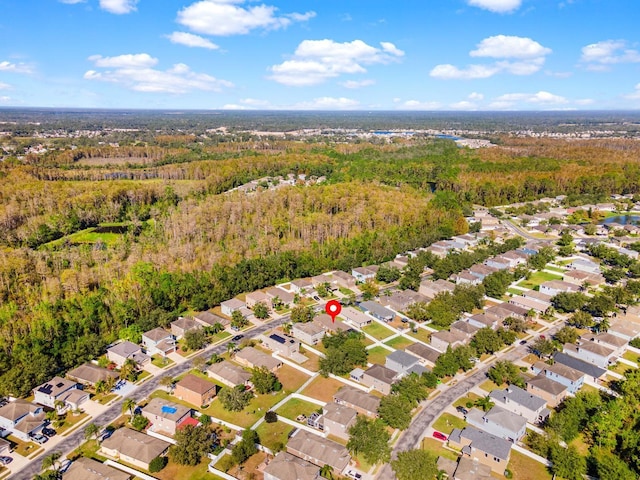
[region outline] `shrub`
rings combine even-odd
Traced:
[[[273,423],[277,422],[278,418],[278,416],[276,413],[276,412],[270,410],[266,412],[265,417],[265,421],[268,423]]]
[[[149,472],[151,473],[155,473],[160,471],[167,465],[168,461],[169,460],[165,457],[160,456],[155,458],[150,462],[149,467]]]

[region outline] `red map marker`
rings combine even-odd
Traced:
[[[336,300],[331,300],[326,304],[325,309],[326,313],[332,318],[332,323],[336,322],[335,321],[335,317],[340,314],[341,310],[341,303]]]

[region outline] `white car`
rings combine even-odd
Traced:
[[[346,474],[348,477],[358,480],[360,480],[362,477],[363,476],[359,473],[353,470],[349,470]]]

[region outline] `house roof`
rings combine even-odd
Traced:
[[[388,368],[378,364],[374,364],[365,371],[365,375],[368,375],[384,383],[391,385],[393,382],[397,374],[396,372]]]
[[[595,378],[599,378],[605,374],[606,370],[589,363],[588,363],[562,352],[556,352],[553,357],[555,362],[563,364],[582,372]]]
[[[317,465],[322,465],[327,464],[332,466],[337,472],[341,472],[349,463],[351,458],[346,447],[327,439],[301,429],[298,429],[289,440],[287,447],[308,457],[314,461]]]
[[[405,369],[410,367],[417,363],[419,359],[413,355],[401,350],[396,350],[386,357],[386,359],[397,363],[401,365]]]
[[[310,322],[305,323],[295,323],[292,328],[292,332],[295,334],[296,330],[297,331],[301,332],[307,335],[314,336],[324,334],[324,329],[317,324]]]
[[[503,427],[511,432],[516,433],[526,426],[526,419],[523,417],[498,406],[494,406],[489,411],[484,414],[485,419]]]
[[[493,478],[491,474],[491,467],[481,463],[476,459],[468,457],[464,455],[460,457],[454,476],[455,480],[492,480]]]
[[[461,443],[461,439],[466,439],[470,441],[473,448],[481,451],[505,461],[509,459],[512,443],[506,440],[471,426],[467,426],[462,430],[455,428],[448,438],[455,443]]]
[[[323,408],[323,417],[328,420],[332,421],[338,424],[345,426],[349,425],[355,418],[357,415],[357,411],[350,407],[333,402],[328,402]]]
[[[577,381],[585,375],[584,373],[561,363],[555,363],[551,365],[543,362],[537,362],[534,365],[534,369],[538,369],[542,371],[548,371],[557,375],[571,381]]]
[[[432,342],[433,344],[433,338],[449,344],[453,344],[459,342],[463,343],[467,341],[467,336],[463,333],[459,331],[453,330],[455,331],[451,331],[441,330],[443,331],[434,332],[431,336]]]
[[[488,395],[497,402],[505,403],[510,402],[520,405],[530,410],[535,411],[545,408],[546,404],[545,400],[522,389],[515,385],[511,385],[505,389],[494,390]]]
[[[98,366],[91,363],[86,363],[78,367],[67,372],[67,376],[73,379],[76,379],[81,382],[86,383],[95,384],[102,380],[105,381],[110,377],[116,379],[119,377],[119,373]]]
[[[138,352],[141,352],[141,347],[129,341],[123,341],[107,349],[107,351],[114,354],[125,358]]]
[[[347,307],[342,310],[342,316],[347,319],[357,324],[366,324],[372,322],[372,318],[366,315],[362,312],[352,307]]]
[[[543,374],[545,373],[541,373],[526,382],[527,384],[535,387],[541,390],[556,396],[567,390],[566,386],[558,382],[548,378]]]
[[[360,303],[360,307],[368,311],[377,316],[384,318],[394,318],[396,313],[384,307],[378,303],[373,301],[365,301]]]
[[[159,327],[144,333],[143,332],[143,336],[156,343],[169,337],[172,337],[171,333],[164,329]]]
[[[602,332],[596,335],[592,333],[588,333],[581,336],[579,339],[589,341],[596,342],[599,344],[603,344],[618,348],[625,346],[628,342],[624,339],[620,337],[611,334],[607,332]]]
[[[229,320],[214,314],[208,311],[203,311],[193,315],[193,318],[202,323],[212,326],[218,323],[224,326],[229,324]]]
[[[478,326],[470,324],[468,321],[459,320],[451,324],[450,328],[457,330],[467,335],[472,335],[476,333],[480,329]]]
[[[166,451],[170,445],[169,443],[125,427],[116,430],[112,436],[103,441],[102,446],[107,449],[117,451],[144,463],[150,463],[152,460]]]
[[[7,419],[13,422],[30,413],[33,414],[42,410],[42,407],[22,399],[18,399],[8,403],[2,407],[0,407],[0,417]],[[41,418],[45,418],[43,414]]]
[[[287,303],[292,303],[294,299],[294,294],[281,288],[277,287],[273,287],[266,291],[266,295],[271,298],[275,298],[278,297],[282,302]]]
[[[222,306],[232,309],[230,310],[235,310],[245,306],[245,302],[242,301],[236,298],[232,298],[221,303],[221,307]]]
[[[583,341],[578,345],[567,343],[563,346],[564,351],[572,351],[578,353],[582,350],[603,357],[608,357],[613,354],[613,350],[602,345],[592,342],[587,341]]]
[[[347,281],[351,281],[355,282],[355,277],[348,273],[340,270],[339,270],[332,272],[333,276],[341,279]]]
[[[262,352],[252,347],[246,347],[241,350],[236,354],[236,358],[247,361],[249,363],[254,366],[263,366],[270,370],[275,368],[282,363],[273,357]]]
[[[249,381],[252,375],[240,367],[233,364],[227,360],[210,365],[207,369],[207,371],[235,385],[240,385]]]
[[[191,408],[159,398],[153,398],[142,410],[143,412],[176,422],[187,414],[191,412]]]
[[[132,475],[92,459],[85,457],[80,457],[75,460],[64,474],[64,480],[129,480]]]
[[[346,331],[350,329],[350,327],[340,320],[336,318],[335,322],[333,322],[330,316],[326,313],[322,313],[315,316],[312,323],[321,327],[325,331]]]
[[[215,384],[209,381],[199,377],[192,374],[187,374],[176,384],[176,388],[180,387],[192,392],[202,395],[208,392],[212,389],[216,388]]]
[[[415,344],[408,346],[405,350],[422,358],[434,364],[439,356],[442,354],[438,351],[430,347],[418,342],[415,343]]]
[[[302,279],[297,279],[291,282],[292,284],[301,289],[308,288],[312,288],[313,284],[310,278],[304,278]]]
[[[333,395],[334,401],[341,401],[349,404],[366,411],[376,414],[380,403],[381,399],[375,396],[356,388],[348,386],[344,386]]]
[[[185,331],[201,327],[200,323],[199,323],[193,319],[186,317],[181,317],[171,323],[172,328],[174,326],[181,329]]]
[[[317,480],[320,470],[318,466],[299,458],[286,452],[279,452],[271,462],[267,466],[263,472],[270,475],[278,480]]]
[[[54,398],[66,391],[75,387],[76,389],[77,383],[57,376],[39,386],[34,389],[34,393],[38,392],[54,397]]]
[[[457,462],[446,458],[441,456],[439,456],[437,460],[437,467],[439,471],[443,471],[447,474],[448,478],[454,478],[454,473],[457,467]]]
[[[560,280],[551,280],[545,282],[541,284],[541,287],[545,287],[550,289],[557,290],[564,292],[578,292],[581,287],[573,283],[567,282]]]
[[[262,291],[253,291],[255,292],[248,293],[245,298],[246,300],[250,300],[256,303],[262,302],[266,302],[271,298],[267,296],[267,294]]]

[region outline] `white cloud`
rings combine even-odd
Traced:
[[[305,40],[299,44],[291,60],[287,60],[281,64],[270,67],[272,74],[269,78],[279,83],[292,86],[302,86],[315,85],[343,74],[365,73],[367,71],[363,65],[380,64],[386,64],[396,60],[405,54],[389,42],[381,42],[382,49],[371,46],[360,40],[341,43],[328,39],[323,40]]]
[[[313,101],[301,102],[296,104],[291,107],[292,109],[307,110],[344,110],[359,108],[360,103],[356,100],[343,97],[338,98],[330,97],[321,97],[311,100]]]
[[[589,98],[584,98],[586,99],[579,99],[574,102],[575,104],[584,106],[585,105],[591,105],[596,102],[594,100]]]
[[[67,4],[74,4],[83,3],[87,0],[58,0],[62,3]]]
[[[451,104],[450,103],[450,108],[458,110],[476,110],[478,106],[474,103],[469,101],[461,101]]]
[[[635,100],[640,100],[640,83],[639,83],[633,88],[635,88],[634,92],[631,93],[624,96],[625,98]]]
[[[33,68],[31,65],[23,63],[12,63],[8,61],[2,61],[0,64],[0,71],[3,71],[15,73],[21,73],[28,74],[33,72]]]
[[[7,96],[0,96],[0,103],[9,103],[11,101],[11,97]]]
[[[438,65],[431,70],[430,76],[443,79],[475,79],[488,78],[499,73],[507,73],[515,75],[529,75],[535,73],[541,69],[545,61],[545,56],[551,53],[550,49],[527,37],[498,35],[483,39],[469,54],[471,57],[490,58],[497,59],[494,63],[485,65],[477,64],[472,64],[462,68],[449,64]]]
[[[249,110],[252,108],[243,105],[233,104],[226,104],[221,107],[219,107],[223,110]]]
[[[139,0],[100,0],[100,8],[114,14],[127,14],[137,10],[136,6]]]
[[[563,105],[570,102],[564,97],[544,91],[540,91],[532,94],[526,93],[512,93],[499,96],[490,106],[496,108],[509,108],[514,106],[519,102],[543,106],[548,106]]]
[[[265,100],[256,99],[251,98],[247,98],[240,100],[241,101],[239,102],[245,105],[256,107],[266,107],[270,105],[270,102]]]
[[[587,64],[587,69],[597,71],[602,71],[609,70],[610,65],[622,63],[636,63],[640,62],[640,53],[638,50],[627,48],[627,42],[623,40],[607,40],[588,45],[582,48],[581,62]]]
[[[206,74],[194,72],[186,65],[182,63],[175,64],[172,68],[165,71],[152,68],[159,61],[146,54],[131,54],[114,57],[103,57],[99,55],[95,55],[89,58],[97,68],[110,68],[114,70],[89,70],[84,75],[84,79],[101,81],[118,84],[135,91],[142,92],[184,94],[195,90],[206,91],[219,91],[225,88],[234,86],[231,82],[225,81]]]
[[[409,100],[400,104],[397,108],[403,110],[438,110],[442,105],[438,102],[427,102],[429,101],[424,102],[416,100]]]
[[[295,13],[276,16],[277,7],[262,4],[245,8],[241,6],[246,0],[202,0],[189,5],[178,12],[177,22],[198,33],[222,36],[241,34],[246,34],[255,29],[262,29],[271,30],[288,27],[292,22],[303,22],[315,16],[315,12],[310,11],[303,14]]]
[[[521,6],[522,0],[468,0],[469,5],[477,7],[497,13],[508,13],[512,12],[516,10]]]
[[[474,101],[480,101],[484,99],[484,95],[480,93],[475,92],[471,92],[473,93],[469,94],[468,99]]]
[[[343,87],[351,89],[356,89],[368,86],[374,85],[375,81],[371,79],[367,79],[359,81],[354,80],[350,80],[340,83]]]
[[[184,45],[190,47],[196,47],[208,49],[213,50],[219,49],[219,46],[207,39],[198,35],[193,34],[185,32],[174,32],[171,34],[166,36],[172,43]]]

